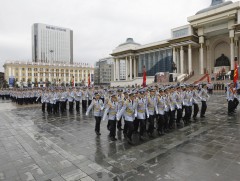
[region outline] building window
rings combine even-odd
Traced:
[[[29,68],[28,67],[28,71],[31,71],[33,69]]]
[[[23,71],[26,69],[22,68]]]
[[[25,82],[25,78],[23,78],[22,81]]]
[[[43,68],[40,68],[40,71],[43,71]]]
[[[34,71],[37,71],[37,68],[34,68]]]

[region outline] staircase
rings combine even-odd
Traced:
[[[195,74],[195,75],[191,77],[191,78],[184,82],[186,83],[191,84],[199,80],[204,76],[206,75],[204,74]],[[207,82],[207,79],[205,79],[201,82]]]

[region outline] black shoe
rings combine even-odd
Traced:
[[[141,135],[139,138],[140,141],[144,141],[143,137]]]
[[[111,137],[111,141],[116,141],[118,140],[114,137]]]
[[[100,136],[101,134],[101,133],[96,131],[96,135]]]
[[[205,118],[205,115],[201,115],[200,117],[203,118]]]

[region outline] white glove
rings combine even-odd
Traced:
[[[86,117],[87,116],[90,114],[86,113]]]
[[[149,118],[149,115],[147,115],[147,118]]]
[[[135,117],[137,117],[137,113],[136,112]]]

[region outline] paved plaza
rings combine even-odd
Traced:
[[[101,180],[129,180],[133,181],[170,180],[204,181],[225,180],[231,181],[240,179],[240,129],[239,124],[240,120],[239,115],[240,111],[230,118],[227,114],[227,102],[224,96],[218,95],[213,95],[208,103],[208,108],[205,119],[199,119],[198,122],[186,127],[172,132],[161,137],[156,136],[143,142],[139,142],[136,135],[134,135],[135,146],[131,146],[126,142],[121,133],[116,134],[119,140],[115,142],[110,141],[106,127],[107,122],[102,122],[101,127],[102,136],[96,137],[94,130],[94,119],[92,115],[87,117],[81,113],[67,113],[55,116],[42,113],[40,105],[31,105],[19,106],[9,101],[0,101],[0,180],[7,180],[12,181],[16,180],[27,181],[33,180],[42,181],[63,181],[80,180],[84,181]]]

